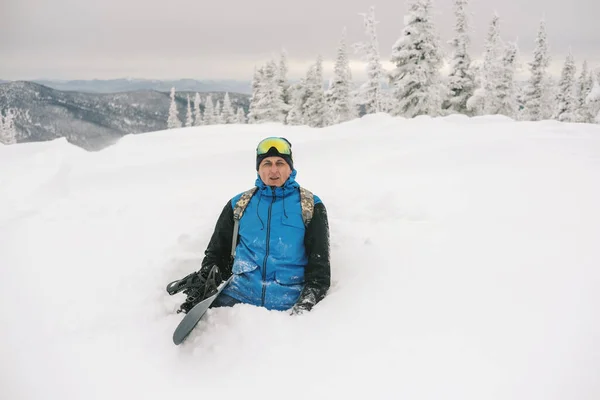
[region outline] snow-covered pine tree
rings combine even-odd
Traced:
[[[191,127],[193,124],[193,118],[191,104],[190,97],[188,93],[187,98],[187,106],[186,121],[185,126],[187,127]]]
[[[216,124],[215,115],[215,109],[214,104],[212,98],[213,97],[209,94],[206,98],[203,116],[203,125],[212,125]]]
[[[382,107],[381,103],[382,81],[384,78],[384,72],[380,57],[378,40],[376,32],[376,24],[379,22],[375,20],[375,8],[371,6],[369,14],[359,14],[363,16],[365,31],[367,36],[367,40],[363,42],[357,43],[353,46],[356,52],[361,54],[363,58],[367,63],[367,79],[360,88],[359,94],[357,98],[359,104],[364,105],[365,113],[368,114],[382,112]]]
[[[319,55],[315,64],[309,68],[307,75],[306,82],[305,93],[306,99],[303,106],[303,119],[306,124],[312,127],[323,127],[326,123],[326,107],[323,86],[322,57]]]
[[[555,100],[555,107],[553,119],[566,122],[575,122],[575,112],[576,100],[574,94],[574,88],[576,69],[574,60],[570,51],[566,58],[562,71],[558,86],[558,91]]]
[[[479,115],[483,112],[484,90],[482,86],[482,63],[479,61],[473,61],[471,64],[470,70],[474,78],[474,87],[475,89],[472,96],[468,99],[466,104],[467,110],[470,115]]]
[[[594,75],[593,71],[590,75],[593,77],[593,82],[591,91],[586,98],[586,112],[591,116],[591,121],[589,122],[600,124],[600,69],[598,69]]]
[[[442,61],[439,45],[434,29],[431,13],[431,0],[413,0],[409,5],[409,13],[404,17],[405,26],[400,37],[393,46],[391,60],[395,68],[389,75],[390,85],[393,89],[395,101],[391,114],[397,116],[414,117],[420,115],[439,115],[441,107],[439,80],[439,71]]]
[[[554,111],[556,93],[558,88],[556,80],[552,76],[548,76],[543,80],[542,89],[542,93],[540,109],[540,120],[547,120],[552,118]]]
[[[194,100],[194,126],[198,126],[202,125],[202,115],[200,107],[201,99],[200,95],[196,92]]]
[[[454,6],[455,22],[455,36],[450,43],[453,49],[452,57],[450,63],[450,71],[448,81],[448,97],[444,104],[444,108],[451,112],[465,114],[470,114],[467,108],[467,100],[472,97],[475,89],[475,80],[471,66],[471,59],[468,50],[470,44],[469,29],[469,21],[467,13],[468,0],[455,0]]]
[[[477,115],[486,114],[490,115],[497,114],[501,106],[496,89],[499,85],[499,79],[501,75],[501,64],[502,44],[499,33],[499,16],[495,13],[490,25],[486,41],[483,62],[479,71],[479,76],[478,80],[480,83],[476,89],[473,96],[467,101],[467,107]]]
[[[500,72],[501,72],[496,90],[500,106],[497,113],[513,118],[516,118],[517,109],[516,94],[514,79],[518,49],[516,43],[509,43],[506,47],[502,60]]]
[[[224,98],[223,105],[221,113],[221,117],[222,123],[227,124],[232,124],[236,122],[236,115],[235,115],[233,110],[228,92],[226,92]]]
[[[259,85],[259,96],[256,98],[253,111],[255,122],[284,122],[287,108],[287,106],[283,101],[281,93],[281,87],[279,81],[279,76],[277,64],[271,59],[263,68],[262,78]]]
[[[240,124],[246,124],[246,118],[243,107],[239,106],[237,109],[235,123]]]
[[[588,111],[586,105],[586,99],[592,89],[593,84],[592,73],[588,69],[588,64],[586,59],[582,66],[582,70],[576,84],[576,108],[575,113],[577,122],[589,123],[593,122],[594,117]]]
[[[286,118],[286,123],[289,125],[303,125],[304,123],[303,114],[304,102],[306,98],[306,81],[303,77],[300,81],[290,86],[289,92],[290,96],[291,106]]]
[[[17,143],[17,135],[16,128],[14,122],[14,118],[15,114],[12,109],[7,109],[3,115],[0,111],[0,143],[7,145],[13,144]]]
[[[281,98],[284,105],[285,103],[284,112],[286,117],[291,107],[290,104],[291,101],[290,98],[289,89],[290,85],[287,79],[288,67],[287,52],[284,48],[281,53],[279,64],[277,80],[279,85],[281,89]],[[285,116],[284,119],[285,122]]]
[[[533,62],[529,63],[531,74],[528,84],[525,90],[524,99],[524,107],[521,120],[539,121],[544,118],[542,108],[542,104],[544,93],[544,86],[547,79],[546,70],[550,62],[548,43],[545,24],[543,19],[540,24],[535,42],[536,43],[533,55]]]
[[[258,122],[256,116],[256,105],[262,96],[261,90],[264,71],[263,67],[259,68],[255,68],[253,76],[252,85],[252,95],[251,95],[249,107],[247,119],[249,124],[253,124]]]
[[[482,85],[485,95],[483,105],[483,114],[490,115],[498,114],[501,106],[501,103],[496,89],[499,87],[499,82],[501,75],[502,65],[501,61],[502,47],[502,43],[499,32],[499,16],[495,14],[490,25],[486,43],[486,47],[482,72]]]
[[[171,100],[168,117],[167,124],[168,129],[181,128],[182,124],[178,117],[178,111],[176,102],[175,97],[175,89],[176,88],[172,87],[170,96]]]
[[[214,116],[215,124],[222,124],[224,123],[222,119],[222,109],[221,105],[220,100],[217,100],[214,110]]]
[[[327,119],[332,125],[350,120],[357,116],[356,109],[352,102],[351,90],[352,88],[352,76],[349,61],[346,40],[346,27],[342,32],[342,37],[339,44],[334,69],[334,76],[330,84],[330,88],[328,92],[328,110],[329,114]]]

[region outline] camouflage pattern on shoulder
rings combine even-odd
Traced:
[[[299,187],[300,193],[301,202],[302,216],[305,226],[308,226],[312,218],[314,211],[314,197],[313,193],[303,187]]]
[[[236,203],[233,211],[234,219],[236,220],[240,220],[246,208],[252,197],[258,188],[255,186],[242,194],[240,198]]]

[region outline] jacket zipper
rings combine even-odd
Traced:
[[[271,218],[272,205],[274,204],[276,198],[275,195],[275,188],[272,188],[272,195],[273,195],[271,204],[269,206],[268,212],[267,229],[266,246],[266,250],[262,270],[262,287],[261,306],[265,307],[264,306],[265,302],[266,288],[266,271],[267,261],[269,253],[270,236]]]

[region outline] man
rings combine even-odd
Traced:
[[[240,220],[235,256],[232,261],[232,241],[234,229],[234,210],[244,192],[232,198],[223,209],[205,253],[200,274],[206,277],[214,265],[218,267],[223,279],[233,276],[231,281],[215,301],[211,307],[231,306],[238,303],[245,303],[264,307],[271,310],[291,310],[293,314],[301,314],[312,309],[314,305],[324,298],[330,285],[329,229],[326,208],[317,196],[313,196],[314,208],[307,204],[310,199],[295,180],[296,174],[293,163],[291,144],[284,138],[271,137],[263,140],[257,146],[256,168],[258,173],[255,190],[249,199]],[[304,223],[308,212],[312,208],[312,216]]]

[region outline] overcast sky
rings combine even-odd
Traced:
[[[251,79],[254,66],[262,63],[286,48],[290,62],[290,79],[302,76],[319,53],[325,58],[325,78],[331,75],[333,60],[343,27],[348,29],[348,44],[365,39],[360,13],[367,12],[371,5],[375,6],[381,58],[387,68],[392,46],[401,33],[408,1],[398,0],[210,0],[98,0],[0,0],[0,79],[103,79],[127,77],[159,79]],[[570,47],[579,67],[585,58],[595,67],[600,67],[600,0],[471,0],[469,9],[472,14],[472,38],[471,55],[476,58],[481,56],[485,35],[494,11],[500,15],[501,37],[507,41],[518,40],[523,69],[530,60],[540,19],[545,16],[553,61],[553,72],[559,71]],[[450,51],[445,43],[452,38],[454,19],[452,11],[453,0],[434,0],[434,21],[445,50]],[[357,79],[364,78],[364,66],[354,54],[353,71]]]

